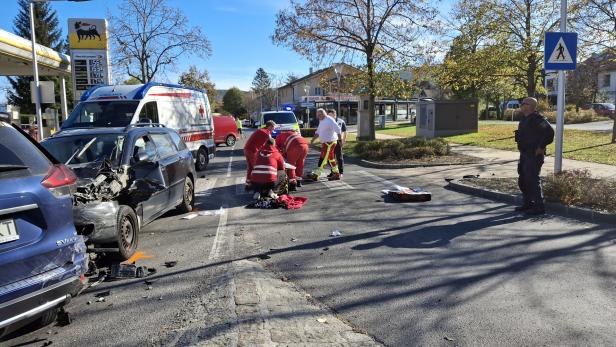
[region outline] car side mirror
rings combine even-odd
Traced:
[[[137,162],[145,162],[149,161],[150,158],[148,154],[145,152],[144,152],[141,151],[137,153],[136,158]]]

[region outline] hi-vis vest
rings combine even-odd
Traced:
[[[279,152],[270,152],[260,151],[257,155],[256,161],[251,174],[250,181],[257,183],[267,183],[276,182],[277,178],[277,170],[284,170],[284,162]]]

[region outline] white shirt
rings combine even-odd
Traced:
[[[336,121],[330,116],[326,115],[319,123],[317,130],[314,132],[320,136],[318,136],[321,143],[333,142],[338,140],[338,134],[341,134],[341,130]]]

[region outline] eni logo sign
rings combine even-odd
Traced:
[[[72,18],[68,20],[69,40],[70,49],[99,49],[106,50],[108,47],[107,22],[105,19]]]

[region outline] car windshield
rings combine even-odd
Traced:
[[[263,118],[264,123],[270,120],[274,121],[277,124],[285,124],[296,123],[297,121],[293,113],[285,112],[279,112],[275,113],[270,113],[264,114],[264,120]]]
[[[44,141],[40,144],[46,149],[57,159],[63,163],[76,165],[103,161],[105,159],[109,159],[114,166],[119,164],[122,148],[124,141],[124,136],[116,134],[92,134],[94,135],[73,136],[67,137],[51,138]]]
[[[79,103],[62,126],[63,129],[85,127],[123,127],[129,125],[131,121],[139,103],[138,101],[100,101],[98,102],[83,102]]]

